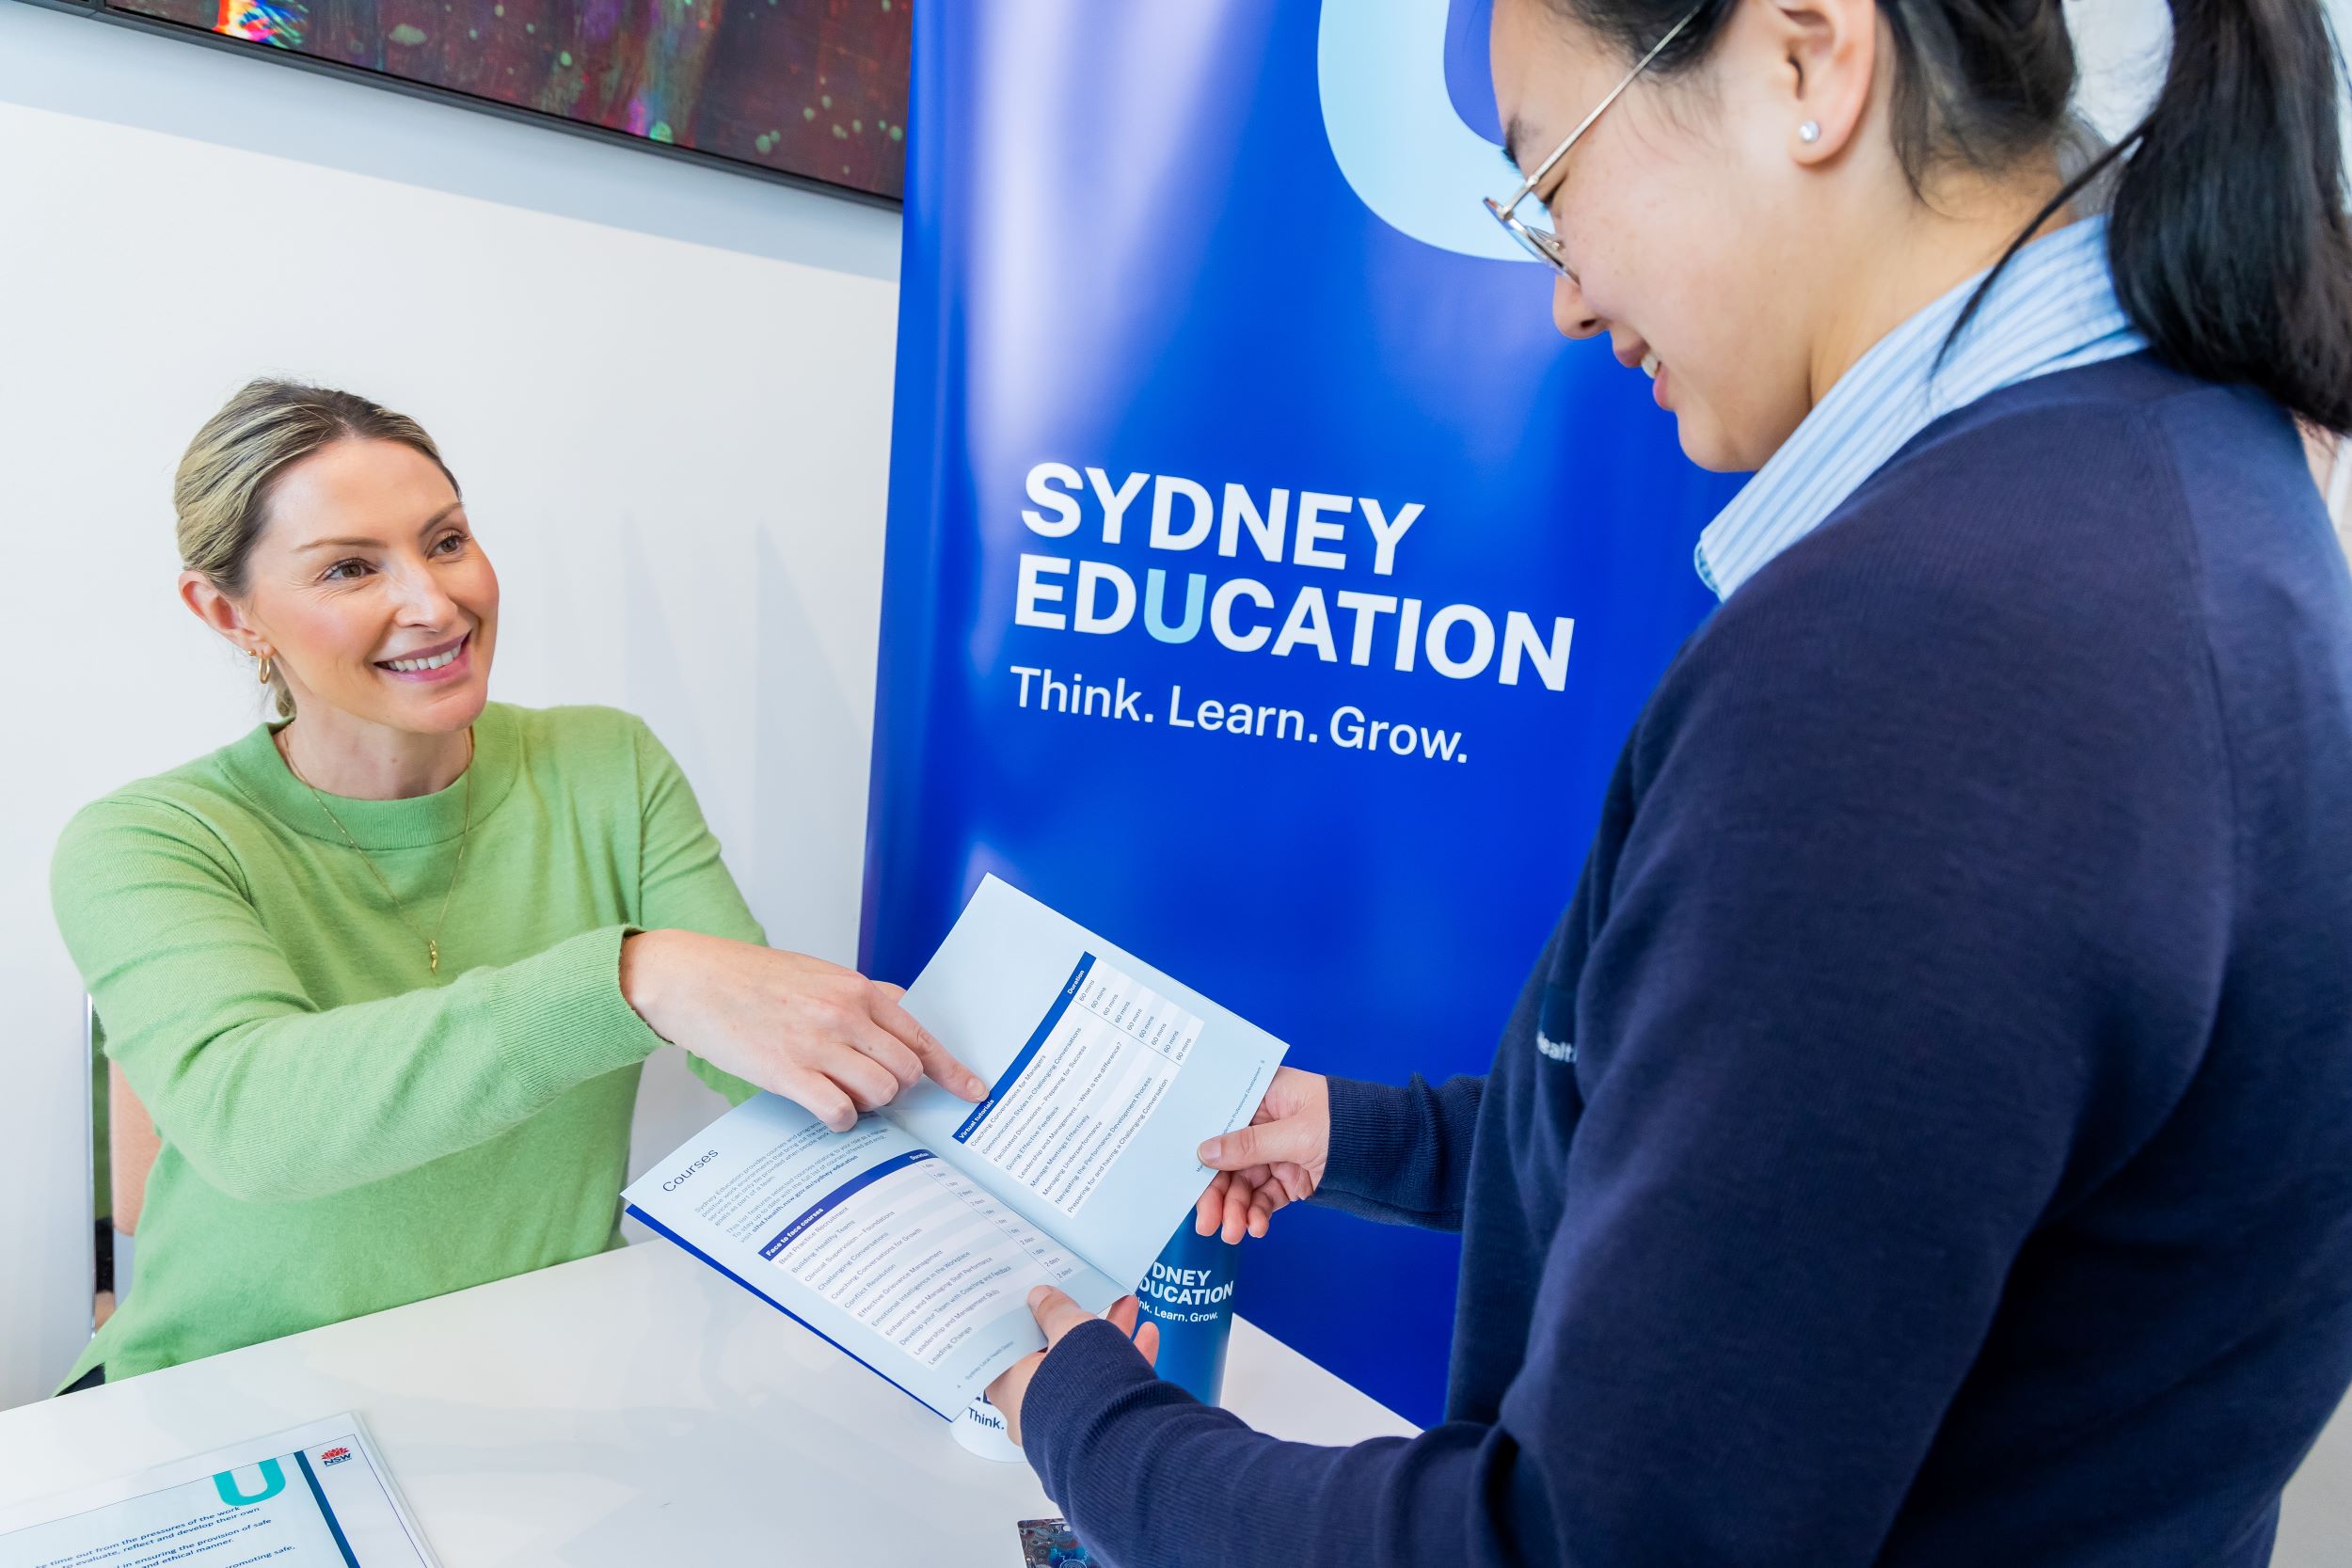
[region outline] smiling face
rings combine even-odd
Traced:
[[[1804,38],[1778,5],[1739,5],[1699,66],[1671,78],[1646,72],[1599,117],[1536,190],[1579,277],[1555,284],[1553,322],[1570,339],[1605,336],[1627,367],[1655,363],[1654,396],[1676,415],[1684,451],[1704,467],[1740,471],[1760,466],[1810,409],[1812,329],[1836,264],[1820,251],[1820,182],[1805,181],[1817,144],[1794,145],[1810,109],[1801,102]],[[1634,62],[1541,0],[1495,0],[1490,56],[1497,100],[1514,164],[1531,173],[1625,76]]]
[[[396,441],[347,439],[324,447],[279,475],[247,562],[242,602],[232,608],[246,642],[271,651],[305,720],[330,709],[387,730],[445,736],[471,724],[485,705],[496,634],[500,585],[446,473],[421,451]]]

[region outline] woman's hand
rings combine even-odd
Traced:
[[[1093,1319],[1064,1293],[1049,1286],[1038,1286],[1029,1293],[1028,1304],[1047,1339],[1046,1349],[1023,1357],[996,1378],[986,1390],[987,1399],[1004,1415],[1009,1438],[1018,1447],[1022,1442],[1021,1408],[1031,1380],[1054,1347],[1075,1327]],[[1160,1333],[1156,1323],[1143,1321],[1138,1329],[1139,1301],[1131,1294],[1114,1303],[1103,1317],[1127,1334],[1147,1361],[1155,1363]]]
[[[1226,1243],[1237,1243],[1243,1236],[1264,1237],[1274,1210],[1311,1195],[1322,1180],[1329,1156],[1330,1120],[1327,1082],[1325,1076],[1284,1067],[1278,1069],[1248,1127],[1203,1142],[1197,1158],[1218,1172],[1198,1202],[1195,1232],[1202,1237],[1220,1230]]]
[[[852,1127],[860,1113],[886,1103],[927,1075],[967,1101],[984,1098],[986,1085],[900,1006],[901,988],[868,980],[852,970],[810,957],[682,930],[665,929],[632,934],[622,941],[619,979],[623,995],[655,1033],[730,1074],[799,1102],[836,1132]]]

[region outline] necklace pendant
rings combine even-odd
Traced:
[[[437,974],[437,965],[438,959],[437,945],[432,939],[428,939],[428,948],[429,973]]]

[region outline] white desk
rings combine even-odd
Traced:
[[[743,1290],[668,1245],[644,1244],[0,1414],[0,1506],[65,1490],[347,1409],[362,1414],[445,1568],[555,1564],[644,1568],[661,1563],[851,1563],[885,1568],[977,1568],[1020,1562],[1014,1521],[1056,1513],[1026,1466],[983,1460],[956,1446],[946,1423]],[[1226,1404],[1254,1425],[1286,1438],[1335,1444],[1415,1430],[1406,1421],[1241,1321],[1231,1343]]]

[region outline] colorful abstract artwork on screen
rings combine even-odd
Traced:
[[[502,104],[892,198],[902,196],[911,0],[104,0],[111,8]]]

